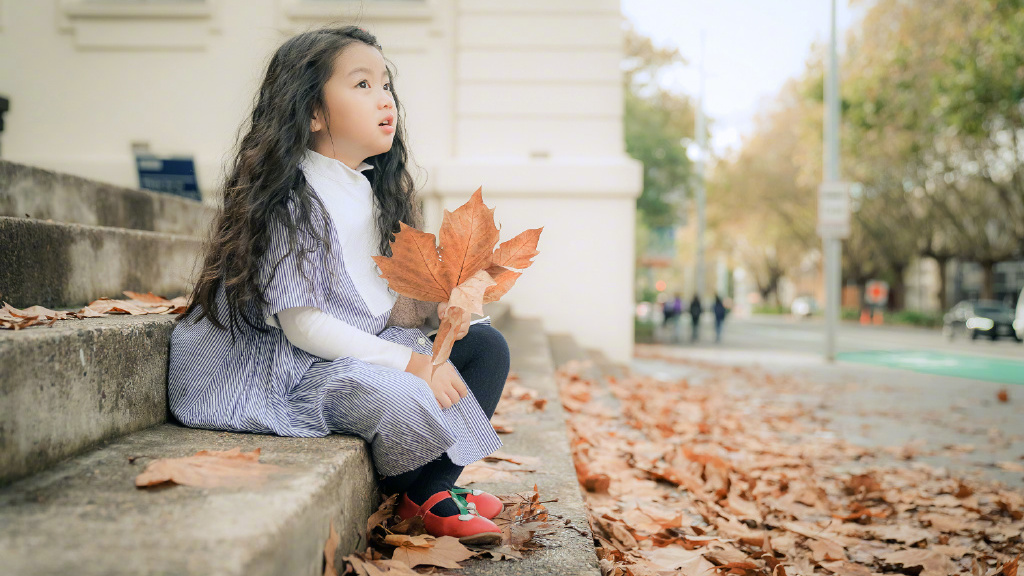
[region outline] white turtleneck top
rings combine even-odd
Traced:
[[[373,167],[364,162],[354,170],[341,162],[308,150],[300,166],[308,182],[323,202],[336,229],[345,269],[370,311],[379,316],[393,307],[397,296],[388,289],[386,281],[380,277],[375,263],[371,257],[379,255],[379,232],[376,227],[377,208],[369,180],[361,173]],[[267,320],[268,324],[281,328],[291,344],[311,354],[329,360],[345,357],[351,357],[401,370],[407,368],[413,350],[399,344],[387,341],[357,328],[314,307],[287,308]]]

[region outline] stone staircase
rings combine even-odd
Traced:
[[[166,379],[172,317],[151,315],[62,321],[52,326],[0,332],[0,574],[88,574],[322,575],[323,548],[331,521],[341,537],[337,557],[364,548],[366,520],[380,501],[366,444],[357,438],[338,435],[305,439],[187,429],[174,422],[167,408]],[[170,297],[185,293],[212,210],[196,202],[135,190],[125,190],[0,160],[0,298],[19,308],[35,304],[72,309],[101,296],[117,297],[122,290],[149,291]],[[570,521],[579,531],[563,530],[551,537],[552,545],[515,562],[468,561],[464,574],[600,574],[571,458],[555,382],[553,349],[570,345],[552,346],[539,320],[513,317],[506,306],[493,305],[487,311],[510,344],[514,372],[548,401],[545,411],[521,416],[514,433],[503,437],[506,452],[541,457],[545,464],[516,483],[480,486],[495,493],[522,491],[538,485],[552,512]],[[201,449],[224,450],[261,448],[261,461],[285,468],[260,487],[204,489],[176,486],[139,490],[133,479],[151,459],[191,455]]]

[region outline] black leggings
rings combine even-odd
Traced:
[[[478,324],[470,326],[468,334],[453,344],[450,359],[476,398],[488,419],[492,416],[499,401],[509,372],[510,358],[508,346],[502,334],[491,326]],[[442,454],[439,458],[409,472],[382,478],[380,487],[385,494],[406,492],[425,471],[431,476],[446,479],[441,482],[453,484],[462,468],[452,463],[446,454]]]

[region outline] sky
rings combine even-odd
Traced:
[[[770,102],[787,80],[802,74],[813,43],[829,42],[830,0],[621,0],[622,11],[639,32],[651,38],[657,45],[677,47],[690,64],[667,79],[668,88],[697,97],[699,90],[699,73],[701,57],[701,32],[704,31],[705,112],[712,122],[711,147],[720,156],[729,148],[738,149],[742,136],[752,131],[754,119],[759,109]],[[863,13],[863,2],[859,3],[854,13],[845,0],[837,0],[837,26],[840,43],[846,29]]]

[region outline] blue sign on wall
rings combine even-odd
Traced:
[[[136,158],[140,187],[147,190],[168,193],[195,200],[201,200],[195,169],[194,160],[190,157],[160,157],[152,155],[138,155]]]

